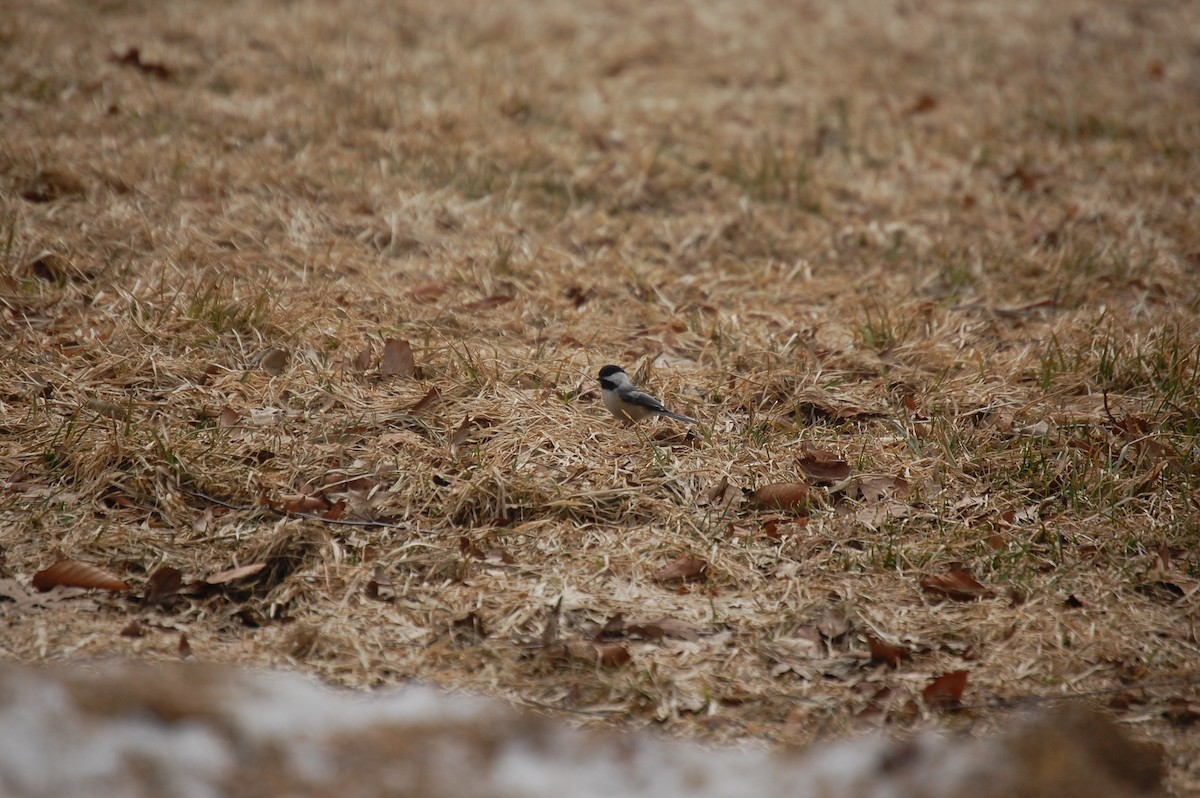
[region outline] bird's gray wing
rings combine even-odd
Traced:
[[[654,411],[661,412],[669,412],[659,400],[652,396],[642,391],[634,390],[622,395],[622,398],[631,403],[648,408]]]

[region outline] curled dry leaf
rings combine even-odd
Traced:
[[[617,667],[630,662],[632,658],[627,649],[619,643],[603,642],[574,638],[566,641],[566,651],[571,659],[591,665],[598,665],[606,667]]]
[[[117,421],[126,422],[130,420],[130,411],[129,407],[96,397],[90,397],[85,402],[87,407],[97,413]]]
[[[374,354],[372,345],[368,341],[362,350],[356,355],[352,361],[352,365],[355,370],[360,373],[367,371],[370,367]]]
[[[122,592],[130,589],[128,584],[115,576],[96,566],[71,559],[63,559],[34,574],[32,581],[33,587],[40,591],[46,591],[59,586],[101,589],[117,592]]]
[[[961,704],[961,698],[967,684],[968,672],[964,670],[960,670],[941,675],[931,681],[929,685],[924,688],[922,695],[926,705],[931,711],[942,711],[958,708]]]
[[[452,435],[450,442],[452,448],[460,447],[470,439],[472,432],[471,420],[469,416],[465,416],[462,422]]]
[[[870,651],[872,661],[879,662],[895,667],[903,660],[911,659],[912,652],[904,647],[886,642],[869,634],[865,635]]]
[[[182,586],[182,572],[178,569],[167,566],[161,566],[152,573],[148,579],[142,601],[143,605],[151,605],[163,602],[177,594]]]
[[[678,639],[693,642],[700,639],[699,629],[692,624],[670,616],[665,616],[646,622],[626,625],[625,632],[630,635],[634,635],[653,640],[668,638]]]
[[[443,281],[431,281],[418,286],[411,291],[409,295],[415,300],[421,302],[431,302],[435,301],[443,295],[448,288],[448,284]]]
[[[708,567],[707,561],[688,555],[682,555],[671,563],[655,572],[652,577],[654,581],[664,583],[677,581],[682,582],[703,579]]]
[[[383,376],[400,376],[406,378],[412,378],[416,373],[416,368],[414,356],[409,341],[389,338],[384,341],[383,353],[381,357],[379,371]]]
[[[259,359],[259,365],[266,371],[273,376],[280,376],[286,368],[290,358],[289,353],[285,350],[278,348],[273,348],[264,352]]]
[[[774,510],[784,512],[803,512],[809,505],[809,489],[806,484],[797,482],[781,482],[766,485],[750,493],[749,497],[751,505],[759,509]]]
[[[226,405],[219,413],[217,419],[218,428],[229,428],[237,425],[240,420],[240,414]]]
[[[811,451],[798,460],[798,464],[810,480],[819,485],[831,485],[847,479],[851,473],[850,467],[846,461],[820,451]]]
[[[220,572],[209,576],[204,579],[204,583],[210,585],[215,586],[227,584],[233,582],[255,575],[261,571],[266,567],[266,563],[262,562],[258,562]]]
[[[821,634],[829,640],[833,640],[847,633],[850,628],[850,623],[845,613],[838,607],[829,606],[823,611],[817,621],[816,625]]]
[[[919,583],[921,588],[931,594],[958,601],[970,601],[992,595],[991,591],[975,579],[965,568],[953,567],[943,574],[929,575],[922,577]]]
[[[407,412],[410,414],[415,414],[423,410],[435,402],[441,396],[437,387],[431,387],[424,396],[409,408]]]

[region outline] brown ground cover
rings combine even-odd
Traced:
[[[179,657],[182,638],[197,659],[290,667],[351,687],[419,680],[508,698],[602,723],[659,724],[681,737],[799,744],[869,728],[988,727],[1017,707],[1077,697],[1167,748],[1175,791],[1197,790],[1200,425],[1200,6],[1192,2],[554,2],[2,2],[0,6],[0,477],[0,655],[28,662]],[[666,421],[623,430],[599,405],[594,373],[619,362],[674,409],[701,420],[692,436]]]

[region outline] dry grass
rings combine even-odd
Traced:
[[[990,724],[999,699],[1085,694],[1169,749],[1175,791],[1196,790],[1197,580],[1200,576],[1200,334],[1200,63],[1194,50],[1200,7],[1188,2],[905,3],[431,3],[110,3],[6,3],[0,21],[0,336],[4,337],[2,575],[26,580],[61,555],[101,564],[136,584],[164,564],[193,581],[241,563],[269,563],[249,585],[174,599],[158,610],[91,596],[4,604],[4,655],[31,662],[118,655],[173,657],[181,630],[200,659],[286,665],[361,687],[418,679],[617,720],[662,723],[678,735],[801,743],[868,725]],[[626,641],[632,662],[606,669],[537,654],[549,610],[562,597],[561,636],[590,634],[616,612],[635,622],[669,614],[698,627],[697,640]],[[596,403],[595,370],[621,362],[679,411],[702,419],[698,440],[684,441],[666,423],[624,431]],[[841,455],[859,479],[820,494],[805,520],[770,526],[735,490],[801,478],[809,448]],[[906,701],[935,675],[968,668],[967,713],[932,715]],[[386,520],[388,525],[356,526],[282,515],[258,503],[298,494],[347,500],[342,519]],[[992,592],[977,602],[940,602],[917,582],[960,561]],[[378,373],[385,338],[410,340],[420,373],[411,378]],[[710,564],[702,584],[663,586],[652,575],[682,553]],[[866,633],[906,645],[915,656],[894,670],[868,663]],[[829,637],[829,607],[847,615],[849,632]],[[138,639],[117,634],[138,614],[150,631]],[[410,413],[432,386],[439,398]]]

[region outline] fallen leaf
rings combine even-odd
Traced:
[[[126,637],[141,637],[145,634],[144,627],[140,620],[135,618],[120,631],[119,635]]]
[[[921,694],[929,710],[938,711],[952,710],[961,706],[961,697],[967,684],[968,672],[963,670],[943,674],[931,681],[924,689]]]
[[[226,584],[240,580],[258,573],[266,567],[266,563],[262,562],[255,563],[238,567],[210,575],[204,579],[205,583],[213,586]]]
[[[431,302],[441,297],[447,289],[447,283],[440,281],[431,281],[423,284],[412,290],[409,295],[418,302]]]
[[[373,599],[381,601],[392,601],[395,597],[395,592],[392,588],[390,580],[385,569],[382,565],[377,563],[374,567],[373,572],[372,579],[368,581],[365,590],[367,597]]]
[[[601,629],[596,633],[596,640],[617,638],[625,634],[625,624],[624,615],[619,612],[609,618]]]
[[[809,501],[809,489],[806,484],[797,482],[781,482],[766,485],[750,493],[749,498],[752,505],[757,508],[787,512],[792,511],[800,512],[807,508]]]
[[[873,661],[881,662],[894,667],[902,660],[911,659],[912,653],[907,648],[886,642],[867,633],[865,637],[869,647]]]
[[[352,362],[353,367],[360,373],[367,371],[370,367],[373,360],[373,348],[369,341],[360,352],[355,357]]]
[[[130,411],[129,407],[96,397],[90,397],[84,401],[87,407],[99,414],[118,421],[127,422],[130,417]]]
[[[182,585],[182,572],[178,569],[167,566],[161,566],[152,573],[148,579],[142,599],[142,606],[148,606],[161,603],[178,593]]]
[[[483,299],[467,303],[463,307],[468,310],[475,311],[484,311],[493,309],[512,301],[514,297],[507,295],[493,295]]]
[[[282,497],[278,504],[271,504],[276,509],[282,509],[285,513],[306,514],[319,514],[328,511],[331,507],[330,502],[321,495],[289,494]]]
[[[383,376],[400,376],[406,378],[412,378],[416,372],[415,360],[410,343],[406,340],[399,340],[392,338],[387,338],[384,343],[383,353],[381,357],[379,371]]]
[[[847,633],[850,628],[849,620],[840,608],[829,606],[822,612],[816,623],[818,629],[828,640],[833,640]]]
[[[274,376],[278,376],[282,374],[288,363],[290,356],[288,352],[279,348],[272,348],[264,352],[259,359],[259,365],[270,374]]]
[[[465,416],[462,422],[452,435],[450,442],[451,448],[456,448],[467,442],[472,435],[471,421],[469,416]]]
[[[703,578],[708,568],[708,564],[703,560],[689,555],[682,555],[672,562],[654,573],[651,578],[657,582],[665,582],[697,580]]]
[[[409,408],[407,412],[410,414],[415,414],[426,408],[435,402],[440,396],[439,390],[435,387],[431,387],[424,396]]]
[[[798,464],[807,476],[816,484],[820,485],[837,483],[849,477],[851,472],[850,467],[846,461],[818,452],[811,452],[798,459]]]
[[[693,642],[699,640],[700,635],[697,626],[670,616],[664,616],[657,619],[641,623],[626,625],[625,632],[630,635],[635,635],[653,640],[658,640],[665,637]]]
[[[607,667],[616,667],[628,663],[632,658],[625,646],[618,643],[593,641],[591,644],[596,653],[596,658],[600,665]]]
[[[931,111],[938,107],[938,101],[934,96],[928,93],[922,93],[917,98],[913,104],[904,111],[904,115],[915,115]]]
[[[190,644],[185,633],[181,633],[178,642],[178,654],[180,658],[186,661],[195,661],[196,659]]]
[[[921,588],[931,594],[958,601],[971,601],[993,594],[988,589],[974,578],[966,569],[959,567],[953,567],[943,574],[929,575],[922,577],[919,582]]]
[[[227,406],[222,409],[218,415],[217,420],[218,427],[223,428],[229,428],[237,425],[240,420],[240,413]]]
[[[123,54],[114,53],[111,57],[115,63],[126,66],[130,66],[144,73],[161,80],[169,80],[173,74],[172,70],[160,62],[146,60],[142,55],[138,47],[129,47]]]
[[[128,584],[111,574],[96,566],[71,559],[63,559],[34,574],[32,581],[33,588],[43,592],[59,586],[101,589],[117,592],[122,592],[130,589]]]

